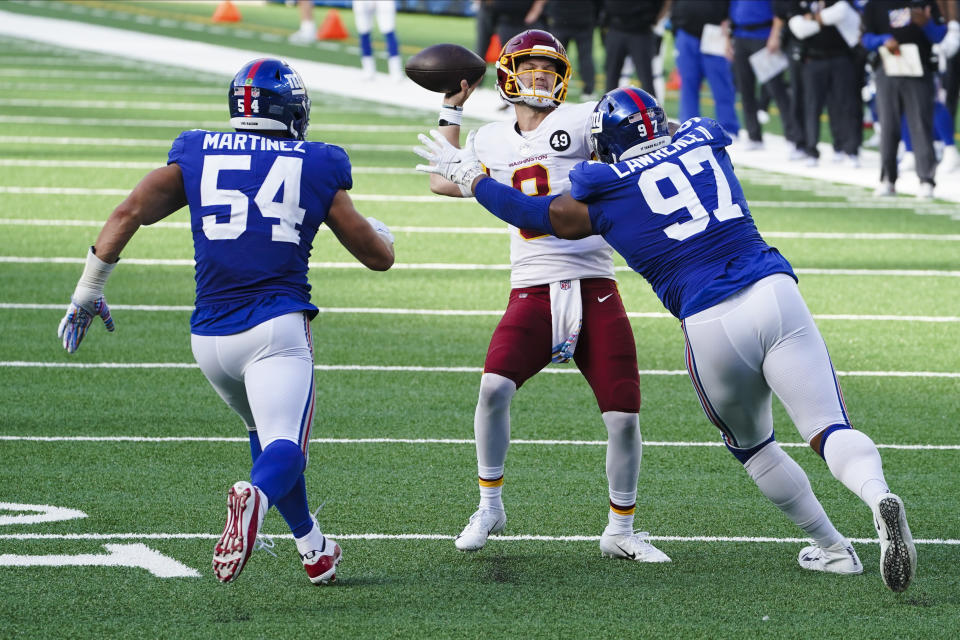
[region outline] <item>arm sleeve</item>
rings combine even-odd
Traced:
[[[533,229],[552,235],[555,233],[550,221],[549,210],[551,202],[562,194],[550,196],[529,196],[516,189],[502,184],[491,178],[483,178],[477,184],[474,191],[477,201],[495,216],[508,223],[520,228]]]

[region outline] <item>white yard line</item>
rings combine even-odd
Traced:
[[[791,239],[897,241],[911,240],[941,242],[960,242],[960,234],[873,233],[811,232],[774,231],[762,233],[765,237]],[[412,233],[449,234],[506,235],[510,232],[507,227],[396,226],[391,225],[391,230]],[[0,225],[21,226],[73,226],[101,228],[104,220],[47,219],[39,218],[0,218]],[[172,228],[181,229],[191,227],[188,222],[159,222],[145,229]],[[354,173],[407,173],[407,169],[379,168],[375,171],[359,171],[354,166]],[[113,163],[119,165],[133,165],[113,168],[156,168],[155,163]],[[94,168],[93,164],[78,164],[69,166]],[[0,166],[26,166],[9,164],[0,159]],[[353,198],[364,198],[364,194],[353,194]],[[321,225],[320,230],[326,232],[329,228]],[[391,199],[399,198],[404,196],[384,196]],[[34,166],[55,166],[51,160],[51,164]]]
[[[75,137],[40,136],[0,136],[0,143],[9,144],[39,144],[64,146],[110,146],[133,147],[163,147],[169,149],[172,143],[172,139],[143,139],[121,138]],[[373,144],[360,143],[339,145],[348,151],[368,151],[409,152],[412,158],[412,145],[402,144]],[[468,200],[461,198],[443,198],[447,201],[456,200]]]
[[[854,269],[795,268],[794,271],[800,275],[838,275],[892,277],[946,277],[953,278],[960,277],[960,271],[938,270]],[[397,263],[391,268],[395,270],[452,271],[509,271],[510,264],[428,263]],[[37,264],[83,264],[85,259],[81,257],[42,257],[0,256],[0,263]],[[147,259],[125,258],[123,264],[147,266],[193,266],[193,259]],[[313,269],[365,269],[362,264],[355,262],[310,262],[309,267]],[[628,266],[616,266],[615,272],[633,273]]]
[[[152,444],[194,442],[217,443],[248,443],[248,438],[232,437],[167,436],[163,437],[131,436],[28,436],[0,435],[0,441],[21,442],[122,442]],[[309,442],[320,444],[408,444],[475,445],[474,439],[415,438],[385,438],[311,438]],[[519,445],[548,446],[578,446],[598,447],[607,445],[607,440],[548,440],[512,439],[510,444]],[[706,448],[717,448],[725,446],[720,440],[703,442],[689,441],[644,441],[643,446],[684,448],[689,447]],[[896,444],[877,443],[877,448],[897,450],[960,450],[960,445]],[[788,448],[807,448],[807,443],[779,442],[780,446]]]
[[[0,166],[54,168],[83,168],[122,169],[145,169],[149,170],[161,167],[164,163],[140,161],[112,161],[90,160],[44,160],[22,159],[0,159]],[[413,168],[395,167],[389,167],[353,166],[351,171],[355,174],[389,174],[424,175]]]
[[[159,120],[149,119],[122,119],[87,117],[89,118],[50,116],[24,115],[0,115],[0,124],[27,124],[108,127],[169,128],[182,130],[189,125],[210,129],[227,129],[227,125],[223,120],[211,121]],[[359,133],[422,133],[428,127],[421,125],[372,125],[311,123],[310,130],[315,131]],[[175,107],[172,111],[178,111]]]
[[[320,314],[356,314],[395,315],[496,317],[504,315],[502,310],[415,309],[401,308],[341,308],[319,307]],[[903,322],[952,323],[960,322],[960,316],[918,316],[884,315],[828,314],[814,314],[816,320]],[[186,305],[135,305],[111,304],[111,309],[115,311],[170,312],[192,312],[195,307]],[[63,311],[64,303],[8,303],[0,302],[0,310],[48,310]],[[672,315],[666,312],[627,312],[628,317],[639,319],[675,319]]]
[[[0,361],[0,368],[90,369],[198,369],[198,364],[185,362],[88,362]],[[354,371],[400,373],[414,372],[419,373],[482,373],[482,367],[454,367],[399,365],[332,365],[318,364],[313,367],[317,371]],[[896,377],[919,378],[960,378],[960,372],[910,371],[836,371],[838,375],[845,377]],[[639,374],[647,376],[687,376],[687,370],[640,370]],[[577,368],[554,368],[548,367],[541,373],[568,374],[580,374]]]
[[[55,534],[24,533],[20,534],[0,534],[0,540],[32,541],[37,540],[217,540],[221,534],[217,533],[89,533]],[[666,542],[717,543],[750,543],[807,544],[811,541],[806,538],[747,536],[683,536],[649,535],[648,540]],[[326,532],[331,538],[338,540],[395,540],[448,541],[454,538],[454,534],[409,533],[405,534],[370,533],[351,534]],[[500,542],[525,542],[529,541],[574,543],[581,542],[597,542],[600,535],[494,535],[493,540]],[[914,538],[914,543],[922,545],[960,545],[960,539],[924,538]],[[861,544],[876,544],[878,540],[870,538],[850,538],[851,542]],[[272,539],[293,539],[292,534],[268,534]]]

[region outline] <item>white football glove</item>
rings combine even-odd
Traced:
[[[461,148],[454,147],[445,137],[436,130],[430,130],[433,141],[424,134],[419,134],[418,138],[425,146],[414,147],[413,151],[418,155],[429,161],[429,165],[418,164],[416,170],[439,175],[457,184],[465,197],[472,196],[472,183],[478,177],[486,174],[476,156],[474,146],[475,131],[471,131],[467,137],[465,146]]]
[[[58,337],[68,353],[75,353],[87,332],[94,316],[101,316],[107,331],[114,331],[115,327],[109,308],[103,294],[103,286],[116,264],[105,263],[97,257],[91,248],[88,253],[83,273],[77,284],[66,312],[58,327]]]
[[[389,245],[394,245],[394,237],[392,233],[389,229],[386,224],[372,217],[367,217],[366,219],[379,236]]]

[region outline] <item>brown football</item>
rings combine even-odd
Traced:
[[[417,84],[431,91],[446,93],[459,92],[461,79],[466,79],[471,86],[482,77],[486,70],[486,63],[482,58],[463,46],[446,43],[441,43],[425,48],[407,60],[405,67],[406,75]]]

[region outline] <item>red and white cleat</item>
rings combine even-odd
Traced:
[[[320,550],[311,550],[304,554],[300,554],[301,560],[311,582],[316,585],[333,583],[336,579],[336,568],[341,560],[342,552],[338,544],[325,536],[323,546]]]
[[[246,481],[238,481],[229,489],[227,497],[227,516],[224,530],[215,547],[212,561],[213,571],[218,580],[225,583],[233,581],[240,574],[249,558],[268,507],[266,496],[262,491]]]

